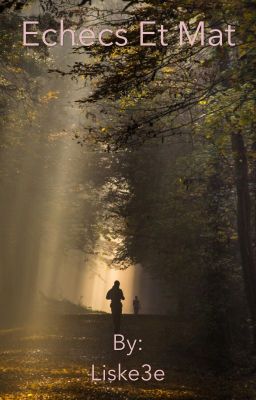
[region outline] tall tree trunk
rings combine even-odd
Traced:
[[[256,158],[254,158],[253,157],[252,170],[252,188],[253,208],[253,222],[254,220],[253,227],[253,242],[254,258],[255,260],[256,254]],[[256,153],[256,141],[254,142],[253,143],[251,149],[254,157],[255,157]]]
[[[240,133],[232,133],[231,136],[232,144],[232,148],[234,156],[237,192],[237,217],[238,235],[240,247],[241,261],[243,270],[246,294],[253,327],[253,340],[254,348],[256,345],[256,268],[254,260],[252,240],[251,219],[251,209],[248,176],[248,164],[246,150],[243,137]]]
[[[226,244],[219,240],[218,232],[223,228],[223,222],[222,218],[223,214],[222,208],[223,204],[223,189],[225,185],[223,181],[222,168],[222,164],[217,157],[213,165],[215,172],[209,177],[207,187],[207,193],[205,196],[205,201],[207,205],[207,210],[209,217],[209,229],[213,234],[211,239],[208,239],[208,246],[206,258],[206,263],[207,267],[205,270],[206,274],[207,294],[207,307],[206,320],[209,355],[209,365],[216,374],[221,374],[232,366],[231,357],[231,338],[229,326],[230,295],[228,281],[228,272],[226,267],[223,263],[223,259],[227,256]]]

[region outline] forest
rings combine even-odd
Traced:
[[[9,346],[9,338],[5,338],[6,329],[14,329],[38,314],[38,302],[46,298],[64,298],[80,306],[84,295],[88,307],[90,302],[83,291],[83,277],[88,275],[103,281],[103,271],[127,271],[141,268],[151,281],[142,299],[150,314],[159,314],[159,321],[152,319],[153,332],[165,330],[170,333],[170,351],[182,374],[190,363],[198,370],[199,382],[188,374],[186,385],[201,387],[197,394],[182,392],[179,378],[175,381],[178,391],[152,394],[116,393],[114,399],[160,398],[187,399],[255,399],[256,345],[256,24],[256,0],[215,0],[211,2],[200,0],[114,0],[110,2],[94,0],[2,0],[0,4],[1,59],[0,86],[1,135],[0,144],[1,208],[1,234],[0,301],[3,349]],[[165,46],[159,34],[146,39],[153,40],[154,46],[141,46],[140,21],[155,21],[155,29],[165,28]],[[59,20],[64,21],[65,28],[79,33],[86,27],[94,36],[75,45],[68,35],[60,48]],[[36,21],[38,47],[24,47],[22,26],[24,21]],[[180,42],[179,25],[185,21],[190,40]],[[88,398],[107,399],[110,394],[89,392]],[[160,360],[172,372],[168,351]],[[61,320],[58,332],[69,332],[68,323]],[[103,45],[96,38],[105,29],[104,40],[114,45]],[[80,399],[84,389],[74,395],[72,387],[67,398]],[[207,29],[194,37],[201,20]],[[146,315],[141,318],[142,329],[149,329]],[[51,28],[46,44],[41,33]],[[126,42],[115,34],[124,30]],[[215,395],[213,377],[219,379]],[[56,393],[44,398],[60,399]],[[101,315],[103,325],[107,327],[106,316]],[[98,321],[93,316],[92,333]],[[155,341],[151,353],[158,353]],[[208,371],[202,384],[204,368]],[[234,382],[225,390],[227,381]]]

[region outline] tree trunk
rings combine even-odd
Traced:
[[[253,158],[252,169],[252,188],[253,208],[253,219],[254,223],[253,226],[253,241],[252,239],[253,244],[254,258],[255,260],[256,254],[256,158]],[[256,142],[253,142],[251,149],[254,157],[255,157],[256,153]]]
[[[237,193],[237,220],[238,234],[242,267],[244,276],[245,287],[249,310],[252,322],[253,334],[253,340],[254,348],[256,345],[256,268],[254,260],[252,240],[251,219],[251,209],[248,176],[248,166],[246,150],[244,143],[243,136],[239,133],[231,133],[232,147],[235,163],[235,169]]]

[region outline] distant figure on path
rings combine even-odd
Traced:
[[[106,298],[107,300],[111,300],[111,304],[110,305],[112,313],[113,319],[114,329],[114,333],[116,334],[120,332],[120,328],[122,311],[122,304],[121,300],[125,300],[123,293],[123,292],[120,288],[120,282],[116,280],[114,283],[113,287],[107,292]]]
[[[134,313],[136,315],[138,315],[140,308],[140,302],[137,296],[136,295],[133,301],[133,305]]]

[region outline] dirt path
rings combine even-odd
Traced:
[[[113,341],[111,317],[108,315],[92,314],[84,316],[72,316],[52,319],[46,323],[42,321],[41,326],[30,328],[19,328],[0,331],[0,399],[32,399],[53,400],[57,399],[88,400],[175,399],[189,400],[200,399],[205,400],[210,399],[251,400],[256,399],[255,382],[254,377],[246,378],[225,377],[219,378],[213,377],[207,370],[204,358],[201,353],[197,358],[192,350],[183,344],[186,337],[186,331],[184,326],[175,327],[175,334],[171,322],[166,317],[141,316],[137,318],[133,316],[124,316],[123,323],[123,332],[126,338],[132,339],[141,339],[140,345],[143,350],[134,350],[133,354],[128,356],[121,352],[113,350]],[[152,370],[161,369],[165,371],[165,379],[162,383],[154,381],[120,382],[92,382],[91,369],[93,363],[98,378],[102,376],[103,364],[106,369],[112,368],[116,369],[119,363],[125,370],[136,369],[141,370],[141,366],[146,363],[151,365]]]

